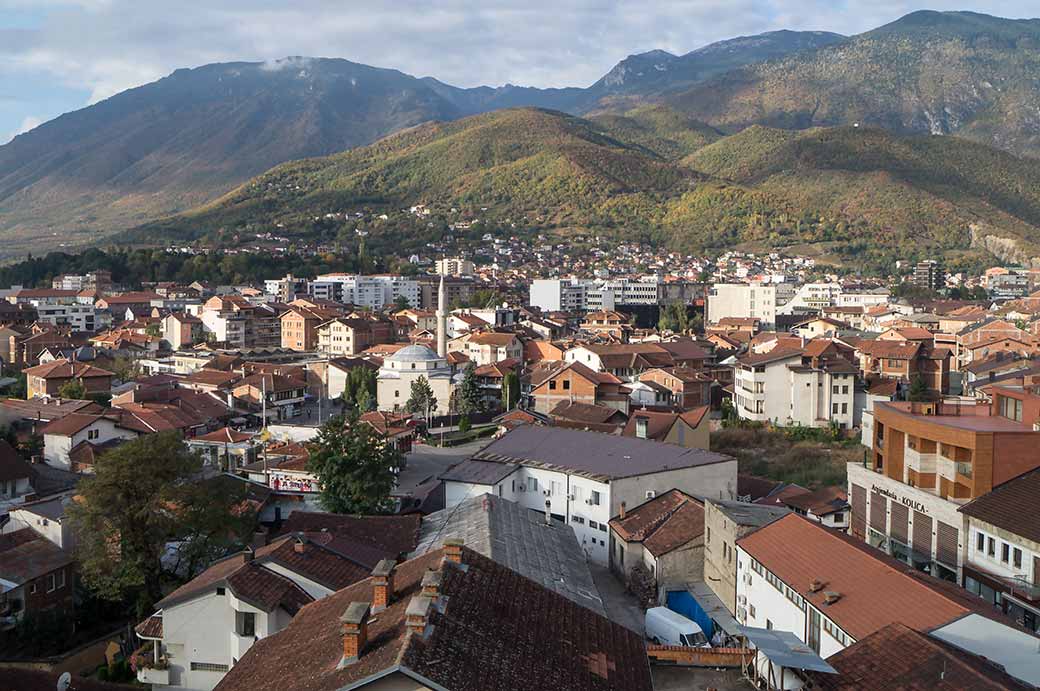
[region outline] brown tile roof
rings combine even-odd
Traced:
[[[264,611],[270,612],[279,607],[294,616],[302,607],[314,599],[291,579],[264,566],[256,561],[248,562],[227,577],[226,582],[236,597]]]
[[[368,621],[368,644],[354,663],[344,665],[340,618],[352,602],[372,602],[372,583],[368,579],[303,608],[284,631],[256,642],[218,685],[219,691],[334,691],[397,668],[403,668],[441,689],[510,689],[590,691],[650,691],[652,684],[642,637],[467,548],[462,549],[462,566],[442,562],[443,550],[436,550],[397,566],[394,578],[394,596],[388,608]],[[405,626],[405,613],[427,570],[440,571],[442,599],[429,610],[427,630],[421,634],[410,633]]]
[[[98,458],[106,452],[123,444],[126,440],[118,438],[106,441],[100,444],[95,444],[88,441],[81,441],[69,450],[68,457],[73,464],[84,466],[92,466],[97,462]]]
[[[623,414],[618,409],[604,406],[568,401],[560,401],[549,414],[552,416],[578,422],[584,422],[598,424],[607,423],[613,418],[623,418]]]
[[[609,525],[627,542],[640,542],[657,558],[704,535],[704,507],[700,501],[676,489],[667,492],[645,502],[627,513],[624,519],[618,517],[612,518]]]
[[[767,496],[778,490],[784,484],[777,481],[750,475],[738,474],[737,479],[737,494],[741,497],[746,497],[750,496],[752,502]]]
[[[238,431],[228,427],[224,427],[213,432],[195,437],[192,441],[198,441],[220,443],[239,443],[250,440],[254,435],[247,433]]]
[[[908,574],[909,567],[889,558],[866,545],[795,514],[790,514],[738,540],[737,544],[766,568],[819,609],[852,637],[860,639],[891,623],[902,623],[915,628],[925,630],[943,625],[970,612],[969,608],[942,591],[941,581],[925,576],[915,577]],[[841,593],[838,601],[828,605],[824,603],[825,591]],[[810,593],[809,586],[815,580],[822,581],[823,589]]]
[[[414,550],[418,543],[421,524],[421,517],[413,515],[359,516],[296,510],[283,523],[281,533],[326,533],[337,539],[365,545],[372,549],[377,549],[387,554],[404,555]],[[340,551],[346,543],[325,543],[331,548]],[[345,551],[346,556],[352,556],[361,562],[365,560],[361,557]]]
[[[59,359],[23,370],[26,375],[39,377],[60,379],[65,378],[89,378],[112,377],[112,372],[81,362],[73,362],[63,359]]]
[[[749,353],[737,358],[738,364],[748,366],[756,366],[782,360],[801,356],[803,352],[801,348],[791,348],[779,345],[766,353]]]
[[[855,691],[868,688],[895,691],[1024,691],[1033,687],[1023,683],[1005,672],[996,664],[899,623],[894,623],[883,627],[826,659],[839,674],[809,672],[808,676],[813,688],[823,691]]]
[[[1034,469],[1005,482],[994,488],[989,492],[962,506],[959,510],[969,516],[1006,530],[1014,534],[1036,542],[1040,542],[1040,514],[1037,510],[1037,502],[1040,497],[1040,469]]]
[[[13,447],[5,440],[0,439],[0,481],[10,481],[32,477],[33,474],[30,465],[21,458]]]
[[[817,516],[821,516],[831,513],[848,509],[849,505],[846,491],[840,487],[824,487],[815,491],[798,494],[783,499],[783,503],[789,507],[798,510],[811,512]]]
[[[163,636],[163,622],[162,615],[158,613],[149,617],[135,627],[135,632],[140,636],[144,638],[155,639],[161,639]]]
[[[491,345],[499,347],[505,347],[516,341],[516,335],[509,333],[483,332],[481,333],[472,334],[467,337],[468,342],[480,345]]]
[[[40,434],[45,435],[52,434],[50,435],[71,436],[102,419],[106,416],[99,414],[72,413],[49,423],[40,430]]]
[[[858,351],[875,357],[893,359],[910,359],[916,356],[921,348],[921,344],[917,342],[889,341],[876,340],[872,341],[862,341],[858,346]]]
[[[74,562],[72,554],[63,550],[30,528],[25,528],[4,536],[0,546],[0,578],[18,586],[60,568],[71,566]]]
[[[206,369],[204,368],[190,374],[184,378],[184,382],[190,384],[199,384],[218,387],[225,386],[229,386],[240,379],[241,375],[236,372],[228,372],[217,369]]]

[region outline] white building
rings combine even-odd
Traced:
[[[748,284],[743,283],[737,284],[717,283],[710,288],[707,300],[707,320],[709,324],[716,324],[724,317],[755,318],[759,319],[764,328],[770,328],[776,321],[778,299],[776,285]]]
[[[365,276],[352,274],[332,273],[317,276],[311,283],[312,294],[317,297],[375,309],[394,304],[400,296],[406,299],[411,307],[417,307],[420,303],[420,287],[417,281],[397,275],[377,275]]]
[[[459,257],[450,257],[436,260],[436,271],[439,275],[452,276],[472,276],[475,270],[474,263],[470,260]]]
[[[285,536],[254,552],[247,550],[216,562],[200,575],[172,592],[157,604],[158,611],[136,627],[139,638],[152,642],[151,663],[147,654],[143,655],[145,662],[138,665],[138,680],[156,687],[202,691],[213,689],[233,665],[244,656],[254,642],[283,630],[300,608],[368,575],[368,570],[335,551],[300,534]],[[165,666],[154,663],[161,660]]]
[[[121,426],[113,419],[102,415],[78,413],[73,413],[48,424],[40,430],[44,443],[44,460],[48,465],[67,470],[71,470],[70,452],[81,443],[88,443],[96,447],[117,439],[130,440],[139,436],[138,432]]]
[[[554,427],[523,426],[511,431],[440,477],[445,486],[445,505],[449,508],[473,496],[489,493],[517,502],[534,511],[549,511],[553,518],[571,525],[585,554],[598,564],[607,565],[609,561],[609,520],[620,513],[622,503],[634,507],[659,494],[675,489],[697,496],[729,499],[736,496],[736,461],[730,457],[706,451],[650,441]]]
[[[531,284],[529,291],[529,305],[536,307],[545,312],[562,311],[568,312],[585,310],[586,283],[578,279],[535,279]]]
[[[977,614],[953,588],[885,556],[861,549],[851,539],[791,513],[737,540],[735,561],[737,574],[736,621],[745,626],[791,632],[825,659],[890,624],[900,624],[956,644],[959,648],[988,658],[1006,668],[1009,673],[1024,679],[1037,678],[1036,638],[1023,631]]]
[[[431,413],[441,414],[448,409],[454,387],[453,372],[446,359],[440,356],[430,348],[422,345],[411,345],[402,348],[385,360],[377,376],[377,402],[379,410],[392,411],[403,410],[411,395],[411,384],[423,376],[428,381],[436,400],[436,405]]]
[[[733,403],[739,417],[750,421],[769,422],[782,426],[826,427],[833,423],[850,430],[857,419],[855,384],[858,368],[841,357],[819,359],[807,356],[804,350],[777,347],[766,353],[745,355],[736,359],[734,366]]]
[[[841,286],[836,283],[808,283],[798,286],[793,296],[782,304],[776,311],[780,314],[788,315],[805,312],[818,311],[833,305],[842,291]]]

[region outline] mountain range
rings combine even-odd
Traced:
[[[438,81],[336,59],[298,57],[263,63],[226,63],[176,71],[167,77],[50,121],[0,147],[0,233],[7,256],[58,243],[78,247],[135,227],[121,239],[154,238],[157,227],[200,237],[215,223],[299,222],[333,203],[409,204],[431,199],[481,203],[556,225],[622,227],[680,246],[722,246],[785,236],[789,225],[816,242],[835,234],[852,237],[865,228],[885,229],[885,238],[926,226],[930,243],[953,251],[979,247],[1027,259],[1040,243],[1033,209],[1037,188],[1028,158],[1040,152],[1040,20],[1010,20],[963,12],[918,12],[854,38],[823,32],[780,31],[719,42],[680,56],[657,50],[627,57],[588,88],[542,89],[515,86],[459,88]],[[286,178],[307,177],[303,198],[270,193]],[[955,180],[946,168],[951,157],[966,170]],[[994,183],[974,188],[973,166]],[[735,228],[710,224],[740,218],[746,224]],[[853,160],[877,146],[890,153]],[[775,230],[753,230],[767,216]]]

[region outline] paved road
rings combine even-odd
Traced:
[[[454,447],[441,448],[422,444],[416,444],[412,452],[407,455],[407,466],[399,475],[399,481],[398,492],[405,493],[411,492],[416,487],[426,481],[441,474],[450,467],[462,461],[483,448],[493,440],[485,439]]]
[[[609,568],[589,562],[588,566],[602,601],[608,618],[642,636],[644,632],[644,615],[635,598],[625,590],[624,585],[610,572]]]

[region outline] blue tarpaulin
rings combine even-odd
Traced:
[[[698,624],[708,639],[711,640],[714,633],[714,626],[712,620],[689,591],[668,591],[666,598],[666,604],[669,609],[688,618]]]

